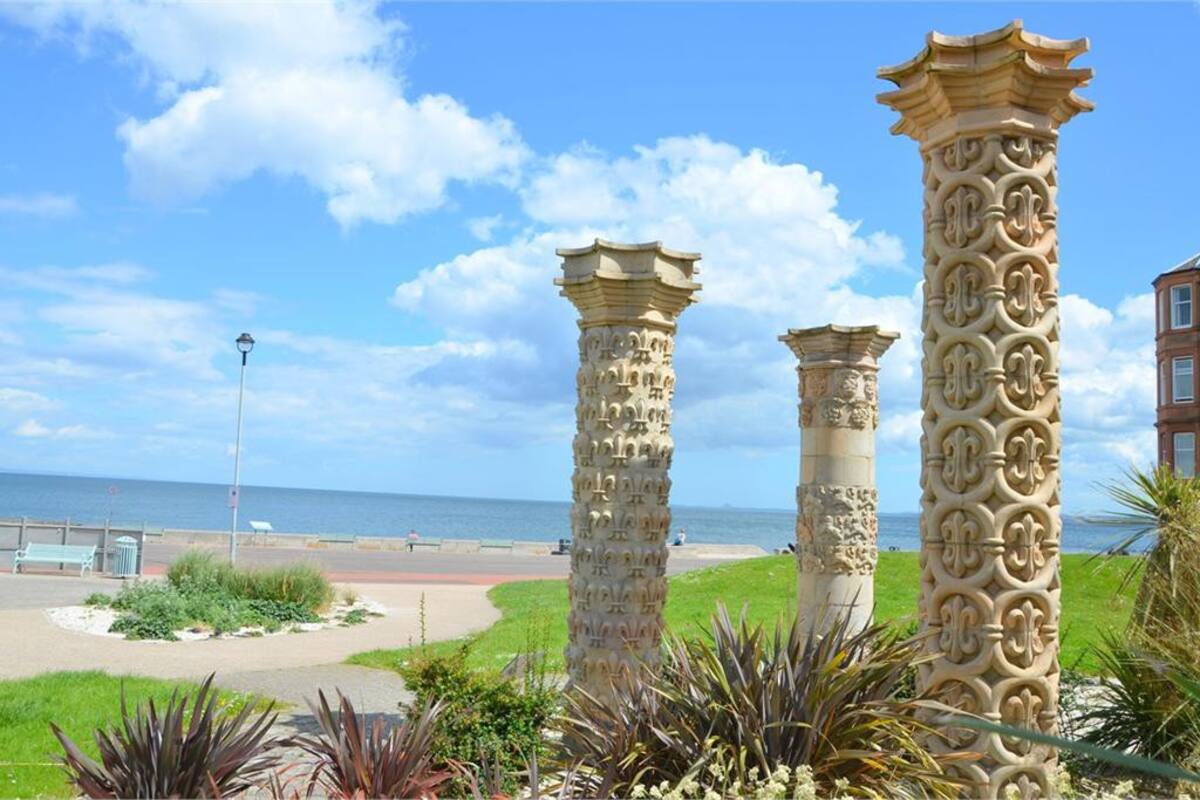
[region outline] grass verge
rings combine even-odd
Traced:
[[[73,793],[54,758],[62,750],[49,729],[53,721],[90,756],[96,757],[93,729],[119,720],[121,691],[123,686],[129,707],[154,699],[156,705],[165,704],[174,690],[195,691],[196,684],[137,677],[115,677],[99,671],[47,673],[33,678],[0,681],[0,797],[70,797]],[[223,708],[234,712],[251,700],[247,696],[231,693],[220,693]]]
[[[794,604],[796,572],[793,557],[772,556],[735,562],[672,576],[664,615],[670,630],[689,635],[705,628],[718,600],[736,614],[745,605],[751,620],[773,620]],[[488,593],[503,617],[488,629],[470,637],[470,665],[499,670],[519,653],[529,651],[531,641],[546,651],[549,669],[559,671],[563,668],[562,653],[566,643],[568,602],[565,580],[544,580],[500,584]],[[1121,631],[1129,617],[1134,588],[1118,593],[1123,574],[1130,566],[1126,557],[1104,562],[1083,553],[1062,556],[1062,666],[1094,674],[1101,668],[1092,651],[1105,631]],[[876,619],[905,624],[914,620],[920,587],[920,569],[916,552],[881,552],[875,579]],[[368,651],[349,657],[348,663],[377,668],[396,670],[420,645],[410,642],[408,647]],[[434,651],[445,653],[460,645],[461,641],[429,644]]]

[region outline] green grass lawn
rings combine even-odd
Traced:
[[[150,699],[165,704],[174,689],[195,690],[194,684],[135,677],[114,677],[98,671],[49,673],[28,679],[0,681],[0,797],[73,796],[63,773],[54,763],[54,756],[62,751],[49,727],[53,721],[91,756],[97,755],[92,732],[98,727],[119,720],[121,691],[124,686],[128,704],[132,706]],[[223,693],[222,698],[231,710],[246,701],[241,696]]]
[[[681,634],[695,633],[705,626],[719,600],[735,614],[744,606],[753,620],[774,620],[794,603],[796,572],[793,557],[772,556],[730,563],[671,577],[665,615],[669,628]],[[519,652],[546,651],[551,670],[562,670],[562,652],[566,642],[568,602],[565,580],[512,582],[494,587],[488,595],[503,617],[489,629],[470,637],[470,664],[499,670]],[[1090,672],[1098,668],[1088,650],[1106,629],[1120,629],[1128,618],[1133,587],[1118,595],[1121,578],[1131,562],[1123,558],[1108,562],[1072,553],[1062,558],[1062,665]],[[881,552],[875,582],[877,619],[905,623],[914,620],[920,580],[917,554],[902,552]],[[415,648],[367,651],[350,657],[349,663],[394,670]],[[429,645],[442,652],[461,645],[463,640]]]

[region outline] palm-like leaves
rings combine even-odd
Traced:
[[[310,704],[320,730],[316,737],[299,737],[292,742],[317,760],[308,784],[308,794],[339,798],[432,798],[458,774],[452,769],[435,764],[431,751],[436,720],[441,711],[440,704],[429,704],[399,725],[388,728],[382,718],[377,718],[368,727],[365,719],[356,714],[351,701],[339,692],[339,711],[333,710],[323,692],[319,692],[318,704]]]
[[[1180,563],[1192,558],[1200,558],[1200,480],[1178,476],[1169,466],[1161,466],[1149,472],[1130,467],[1123,482],[1107,485],[1106,492],[1123,511],[1096,518],[1097,523],[1129,527],[1133,530],[1109,548],[1106,555],[1124,554],[1135,544],[1148,540],[1144,563],[1137,565],[1126,574],[1122,588],[1134,578],[1140,565],[1145,568],[1135,607],[1134,624],[1140,626],[1161,615],[1164,594],[1172,597],[1187,579],[1181,575]]]
[[[276,718],[270,708],[258,715],[250,703],[234,715],[220,712],[211,674],[201,685],[189,707],[189,696],[174,693],[161,714],[152,700],[130,712],[122,692],[120,725],[95,731],[100,761],[91,760],[58,726],[50,726],[65,751],[60,761],[79,793],[92,798],[213,798],[237,794],[256,784],[280,764],[269,751],[278,743],[266,737]]]
[[[881,625],[855,634],[844,619],[822,637],[801,626],[777,624],[773,634],[742,619],[734,624],[725,608],[719,608],[707,642],[673,638],[666,644],[658,671],[630,684],[614,687],[612,699],[603,702],[576,690],[569,696],[560,726],[563,733],[563,763],[572,766],[581,791],[598,796],[623,795],[638,783],[676,782],[707,771],[725,791],[750,781],[751,770],[766,776],[782,765],[795,769],[808,764],[818,785],[829,791],[842,780],[855,795],[894,797],[907,790],[925,796],[951,796],[955,785],[943,775],[940,762],[920,742],[928,732],[916,718],[916,705],[894,698],[906,670],[917,660],[918,644],[893,641]]]
[[[1085,740],[1112,749],[1191,768],[1199,766],[1200,750],[1200,667],[1187,655],[1168,652],[1151,652],[1110,634],[1098,654],[1105,671],[1116,680],[1102,684],[1099,701],[1079,721],[1086,731]]]

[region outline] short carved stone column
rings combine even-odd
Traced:
[[[870,624],[874,604],[873,581],[877,557],[877,497],[874,462],[874,439],[878,420],[877,361],[900,334],[880,330],[878,326],[850,327],[827,325],[819,328],[793,329],[779,338],[799,357],[801,450],[800,483],[797,490],[798,613],[803,624],[827,629],[841,617],[848,616],[851,629],[860,630]]]
[[[700,254],[670,251],[658,243],[627,245],[597,240],[589,247],[556,251],[563,259],[563,277],[555,281],[580,312],[577,424],[574,455],[569,635],[566,660],[571,682],[603,698],[614,680],[622,680],[637,663],[655,664],[659,658],[666,587],[665,571],[670,523],[668,470],[672,460],[671,405],[675,382],[672,360],[677,315],[692,302],[700,285],[692,281]]]
[[[962,37],[930,33],[924,50],[912,60],[878,73],[900,87],[877,98],[902,114],[892,131],[917,140],[924,162],[925,267],[923,333],[922,591],[919,611],[934,660],[920,668],[919,688],[932,690],[944,703],[1005,723],[1052,734],[1057,726],[1059,674],[1060,419],[1056,152],[1059,126],[1092,105],[1073,92],[1091,79],[1091,69],[1069,69],[1069,61],[1087,50],[1087,40],[1058,41],[1025,32],[1019,21],[991,33]],[[953,769],[973,782],[967,795],[1002,799],[1011,785],[1022,798],[1052,797],[1056,751],[1013,738],[952,729],[951,748],[980,755]]]

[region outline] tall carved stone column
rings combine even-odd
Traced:
[[[555,281],[580,312],[577,424],[574,455],[569,635],[566,658],[570,680],[600,698],[638,662],[655,664],[659,656],[666,589],[665,569],[670,522],[668,473],[674,446],[669,432],[675,380],[672,359],[677,315],[692,302],[700,285],[692,281],[700,254],[670,251],[658,243],[626,245],[597,240],[588,248],[558,250],[565,276]]]
[[[1093,106],[1073,92],[1091,79],[1091,69],[1069,69],[1069,62],[1088,48],[1087,40],[1057,41],[1026,32],[1019,21],[991,33],[962,37],[929,34],[926,48],[911,61],[878,72],[899,87],[877,98],[902,114],[892,131],[918,141],[924,162],[925,273],[923,326],[922,547],[921,617],[937,659],[921,668],[919,682],[946,703],[1004,723],[1052,733],[1057,727],[1059,671],[1060,423],[1056,150],[1059,125]],[[1015,739],[954,729],[950,747],[980,755],[956,770],[974,782],[970,796],[1004,797],[1008,786],[1017,786],[1021,798],[1051,797],[1056,751]]]
[[[797,493],[798,613],[803,623],[827,629],[840,617],[849,616],[851,628],[860,630],[870,624],[874,602],[873,581],[877,557],[877,497],[874,462],[874,438],[878,422],[877,361],[900,334],[880,330],[878,326],[850,327],[827,325],[819,328],[793,329],[779,338],[799,357],[801,450],[801,475]]]

